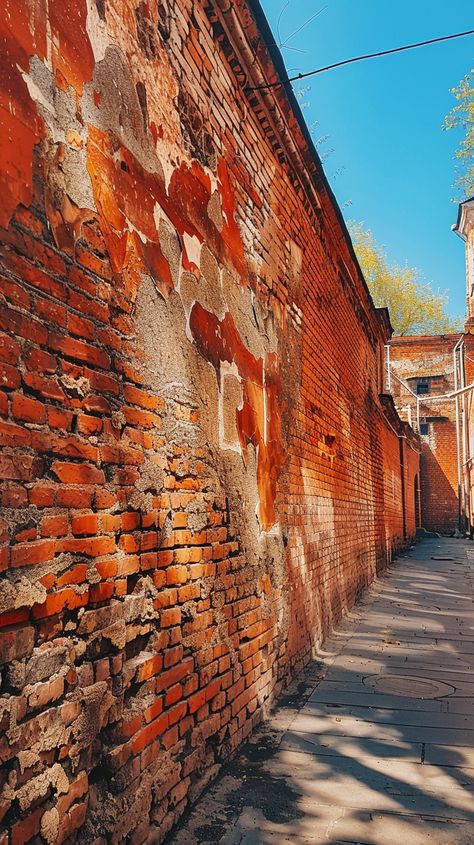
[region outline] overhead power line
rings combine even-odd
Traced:
[[[359,56],[337,62],[314,70],[283,78],[275,82],[247,88],[246,91],[253,91],[269,89],[276,87],[322,73],[335,68],[361,61],[380,57],[430,45],[467,36],[474,34],[474,29],[445,36],[427,40],[387,50]]]

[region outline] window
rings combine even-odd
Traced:
[[[425,395],[429,393],[429,378],[418,378],[416,386],[416,391],[417,395]]]
[[[425,422],[421,422],[420,425],[420,435],[421,435],[425,436],[429,434],[429,423]]]

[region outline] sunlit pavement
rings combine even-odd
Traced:
[[[388,572],[371,587],[363,600],[326,643],[318,661],[311,665],[272,717],[234,760],[223,768],[218,779],[202,797],[182,828],[169,837],[173,845],[276,845],[280,843],[342,845],[474,845],[474,544],[463,540],[427,539],[396,561]]]

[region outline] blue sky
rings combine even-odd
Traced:
[[[457,205],[453,203],[454,152],[460,137],[456,131],[442,132],[442,122],[455,101],[450,91],[471,68],[474,54],[474,35],[457,40],[337,69],[295,84],[295,89],[308,88],[301,100],[307,125],[319,122],[312,132],[315,141],[328,134],[330,138],[318,148],[321,155],[334,150],[324,161],[324,167],[346,220],[363,221],[386,250],[390,261],[417,267],[434,288],[449,292],[449,314],[464,315],[465,303],[464,251],[462,241],[450,231],[457,215]],[[294,0],[284,10],[286,0],[260,0],[278,43],[277,22],[282,11],[279,28],[282,42],[320,8],[324,11],[286,44],[304,52],[282,49],[286,65],[292,75],[360,54],[373,52],[474,28],[473,6],[468,2],[460,3],[443,0],[397,0],[396,4],[371,0]]]

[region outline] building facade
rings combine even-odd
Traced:
[[[473,521],[473,498],[472,457],[474,453],[474,412],[472,387],[474,383],[474,199],[460,203],[457,222],[453,229],[465,243],[466,267],[466,319],[464,332],[450,335],[394,337],[387,346],[386,369],[388,388],[403,419],[408,420],[420,435],[422,443],[420,480],[420,504],[417,524],[429,530],[451,535],[457,531],[472,533]]]
[[[115,845],[160,842],[228,756],[261,720],[291,676],[309,660],[324,636],[397,549],[414,536],[419,443],[383,392],[383,351],[391,332],[386,312],[374,309],[343,221],[291,91],[282,86],[267,88],[285,71],[257,2],[115,0],[7,1],[3,25],[2,133],[0,360],[1,515],[0,530],[0,719],[0,845],[34,842]]]
[[[403,337],[394,338],[389,345],[389,355],[391,390],[395,403],[401,414],[419,432],[422,444],[419,486],[420,505],[418,526],[431,531],[451,534],[458,528],[460,516],[459,506],[460,496],[458,469],[456,405],[455,400],[446,396],[455,390],[454,361],[462,334],[449,336]]]

